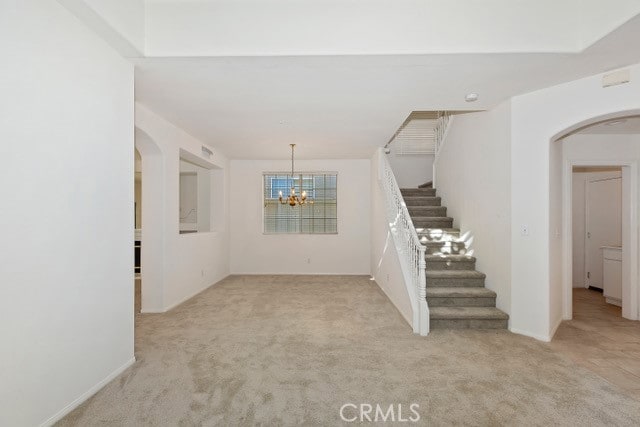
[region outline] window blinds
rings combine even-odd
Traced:
[[[265,234],[333,234],[337,233],[337,173],[321,173],[295,174],[292,179],[291,174],[281,173],[264,173],[263,178],[263,189],[264,209],[263,214]],[[296,194],[300,195],[304,189],[307,193],[307,204],[292,207],[287,204],[281,204],[278,199],[281,190],[284,198],[288,196],[292,185],[294,186]]]
[[[391,142],[396,148],[396,155],[423,155],[435,153],[436,135],[436,127],[438,119],[438,112],[413,112],[407,119],[396,133]]]

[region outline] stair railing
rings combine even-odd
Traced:
[[[410,282],[410,291],[414,292],[416,298],[411,300],[418,302],[413,306],[413,332],[424,336],[429,333],[429,311],[426,299],[426,247],[421,243],[388,160],[381,148],[379,152],[380,164],[380,172],[379,176],[385,197],[387,217],[394,241],[398,249],[401,266],[405,280]]]
[[[435,154],[437,155],[439,152],[444,140],[445,134],[447,130],[450,118],[450,114],[447,112],[439,112],[437,121],[434,129],[435,137]]]

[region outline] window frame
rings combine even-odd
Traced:
[[[263,171],[261,177],[261,186],[262,190],[261,194],[262,200],[261,218],[262,230],[262,235],[279,235],[283,236],[290,235],[294,236],[299,235],[317,236],[330,235],[335,235],[339,234],[339,219],[338,196],[338,171],[302,171],[294,173],[294,183],[296,180],[296,176],[301,177],[304,183],[305,175],[310,177],[314,197],[316,193],[315,180],[315,176],[334,176],[336,182],[335,189],[336,193],[335,202],[335,209],[336,213],[335,218],[335,231],[319,233],[320,232],[288,232],[266,231],[265,212],[267,205],[267,201],[276,201],[278,204],[278,195],[274,197],[266,198],[265,179],[268,175],[282,176],[286,176],[287,181],[291,179],[291,172],[277,171]],[[288,187],[286,192],[283,191],[283,197],[289,196]],[[273,185],[268,195],[273,196]],[[332,218],[323,217],[322,220],[333,219]],[[310,194],[308,188],[306,193]]]

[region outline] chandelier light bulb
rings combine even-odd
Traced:
[[[303,181],[301,176],[300,182],[301,196],[297,196],[296,193],[294,181],[295,170],[294,167],[294,152],[295,144],[290,144],[291,148],[291,187],[289,196],[285,199],[283,196],[283,192],[279,190],[279,201],[282,205],[287,204],[292,207],[299,206],[307,203],[307,194],[305,190],[302,190],[302,185]],[[308,203],[313,205],[314,201],[313,200],[309,200]]]

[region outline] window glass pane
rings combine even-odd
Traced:
[[[264,218],[264,233],[271,233],[337,234],[337,175],[333,173],[305,174],[297,174],[292,177],[284,174],[264,174],[263,178]],[[293,188],[293,193],[300,198],[304,191],[307,198],[304,204],[297,204],[292,207],[286,202]],[[281,193],[283,201],[279,200]]]

